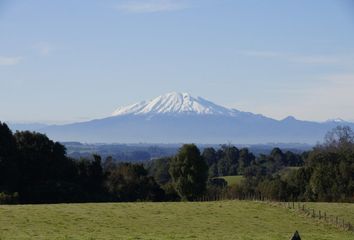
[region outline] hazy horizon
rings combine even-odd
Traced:
[[[29,126],[33,126],[38,125],[40,128],[40,125],[63,125],[67,124],[84,122],[112,117],[116,117],[117,116],[115,112],[120,109],[130,108],[134,109],[137,104],[139,105],[139,104],[143,103],[148,105],[150,103],[154,101],[156,101],[156,99],[172,93],[183,94],[188,94],[189,96],[198,98],[200,97],[206,100],[209,100],[201,96],[193,96],[188,93],[184,92],[185,93],[175,92],[168,92],[170,93],[163,94],[154,98],[137,101],[124,106],[119,106],[106,115],[94,118],[88,119],[83,119],[68,121],[69,120],[63,121],[4,121],[11,124],[15,124],[22,125],[25,127],[27,125]],[[290,118],[294,118],[298,120],[305,121],[310,121],[312,120],[305,119],[300,119],[295,116],[291,115],[286,116],[283,118],[279,119],[268,116],[261,114],[262,116],[270,118],[277,120],[284,120]],[[321,121],[319,121],[313,120],[313,122],[319,122],[319,123],[328,121],[339,122],[343,121],[346,122],[354,122],[354,121],[341,119],[342,118],[331,118]],[[219,107],[225,107],[226,109],[233,110],[240,110],[234,108],[220,105],[216,103],[211,102],[212,104],[216,104]],[[247,111],[240,111],[242,112],[255,114],[259,114],[260,113],[256,113]],[[130,113],[125,113],[128,114]]]

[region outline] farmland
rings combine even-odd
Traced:
[[[289,239],[291,234],[297,229],[304,240],[323,240],[336,239],[345,240],[353,239],[353,233],[343,231],[299,214],[291,210],[259,202],[237,201],[221,201],[219,202],[191,202],[169,203],[105,203],[37,205],[6,205],[0,206],[0,239],[131,239],[244,239],[248,240],[267,239],[278,240]],[[339,212],[353,220],[354,204],[342,204],[320,205],[314,204],[316,208],[325,208],[329,211]]]

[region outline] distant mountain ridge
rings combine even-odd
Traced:
[[[172,92],[157,97],[149,101],[143,101],[127,106],[117,108],[109,117],[84,122],[62,125],[45,126],[35,130],[41,132],[58,141],[76,141],[90,143],[183,143],[190,142],[204,144],[220,144],[230,142],[236,144],[294,143],[300,143],[313,144],[322,140],[326,132],[339,125],[348,125],[354,129],[354,123],[347,122],[338,119],[322,122],[302,121],[290,116],[282,120],[277,120],[261,115],[224,107],[200,97],[194,97],[187,93]]]

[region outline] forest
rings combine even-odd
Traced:
[[[90,158],[73,159],[67,156],[65,147],[61,144],[53,141],[43,134],[34,132],[24,131],[13,133],[5,123],[0,123],[0,203],[12,204],[41,203],[98,202],[163,201],[195,201],[207,196],[221,196],[242,199],[248,198],[267,199],[282,201],[331,201],[354,202],[354,135],[352,130],[345,126],[340,126],[327,133],[323,143],[316,146],[311,150],[300,154],[275,148],[268,154],[253,155],[247,148],[239,149],[232,145],[222,145],[217,149],[210,147],[205,149],[201,152],[195,144],[186,144],[181,147],[176,155],[153,160],[142,163],[118,162],[112,157],[107,157],[103,159],[98,155],[94,155]],[[242,181],[229,187],[222,176],[237,176],[242,176]]]

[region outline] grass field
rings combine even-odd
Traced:
[[[332,239],[349,240],[354,239],[354,233],[342,231],[291,211],[287,209],[263,203],[240,201],[222,201],[224,202],[146,203],[118,203],[84,204],[32,205],[0,206],[0,239],[130,239],[157,239],[161,240],[176,239],[218,239],[223,240],[232,239],[257,240],[261,239],[268,240],[288,240],[295,230],[299,230],[303,240],[328,240]],[[334,204],[335,211],[341,208],[342,204]],[[345,207],[346,211],[353,211],[353,206]]]
[[[227,182],[228,186],[230,186],[240,183],[242,181],[243,177],[242,175],[239,175],[235,176],[228,176],[218,177],[223,179]]]

